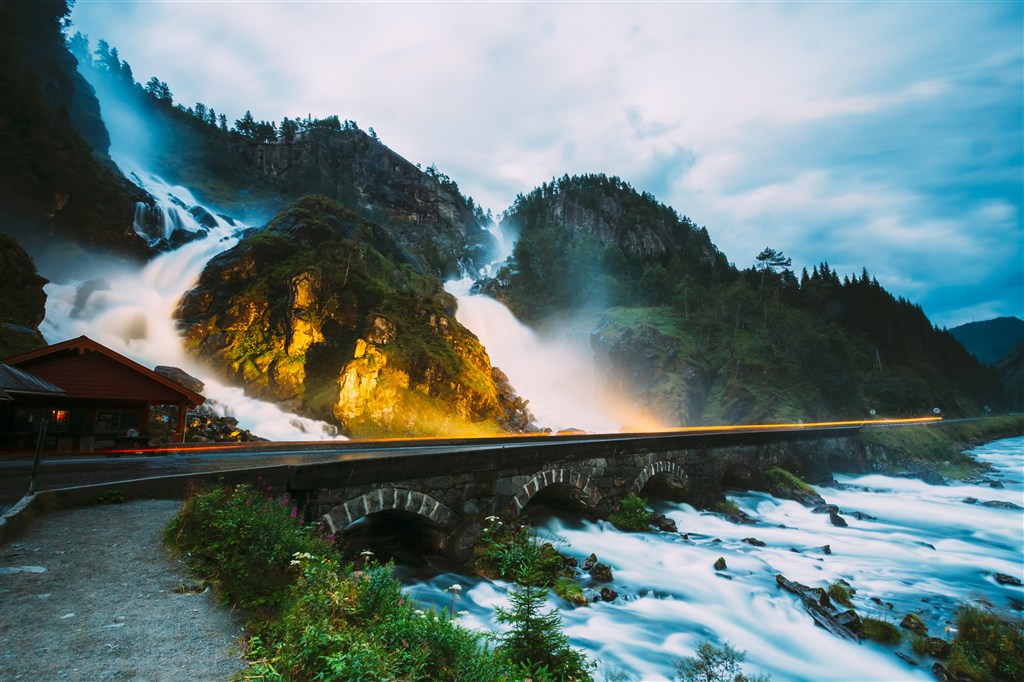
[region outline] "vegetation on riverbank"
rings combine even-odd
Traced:
[[[244,485],[194,491],[165,529],[165,541],[229,602],[250,613],[249,671],[243,675],[245,680],[355,680],[362,679],[587,681],[593,667],[584,654],[568,646],[557,610],[544,611],[549,579],[541,576],[563,560],[550,545],[539,545],[526,526],[517,525],[510,535],[505,554],[495,553],[493,563],[512,573],[520,584],[510,594],[510,607],[497,609],[497,620],[509,627],[504,634],[493,636],[459,626],[456,608],[460,585],[451,586],[452,605],[439,611],[422,607],[407,597],[389,565],[378,564],[367,551],[355,563],[344,564],[332,537],[321,525],[304,525],[297,507],[287,496],[274,497],[271,491]]]
[[[935,425],[863,429],[855,436],[861,442],[882,447],[898,459],[900,465],[907,465],[935,471],[947,478],[967,479],[983,470],[983,466],[963,451],[997,439],[1024,435],[1024,415],[1009,415],[973,421],[942,423]]]

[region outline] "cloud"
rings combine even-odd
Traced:
[[[1024,10],[1019,3],[322,3],[290,2],[124,3],[80,0],[72,17],[82,31],[115,44],[142,80],[154,74],[167,81],[179,102],[203,102],[234,119],[250,108],[257,118],[336,114],[374,128],[386,144],[415,163],[435,163],[480,204],[500,213],[520,193],[563,173],[603,172],[619,176],[702,224],[731,260],[745,267],[767,243],[805,264],[828,261],[856,272],[865,266],[895,293],[920,301],[931,318],[953,324],[979,312],[1024,315],[1022,237]]]

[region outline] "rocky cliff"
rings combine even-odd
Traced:
[[[503,384],[478,339],[454,319],[455,302],[435,278],[419,273],[414,259],[388,230],[354,214],[324,196],[307,196],[274,218],[265,228],[252,232],[235,247],[212,259],[195,287],[182,298],[177,314],[189,351],[223,370],[226,379],[244,384],[248,393],[278,402],[299,413],[338,424],[345,433],[356,436],[429,435],[497,432],[528,421],[508,398],[515,393]]]
[[[134,205],[146,195],[122,177],[107,156],[109,141],[94,91],[76,71],[76,60],[66,49],[60,27],[69,9],[64,1],[0,3],[0,128],[0,224],[5,233],[15,235],[34,257],[73,264],[84,252],[107,251],[141,260],[147,253],[145,242],[135,236],[131,228]]]
[[[485,219],[471,200],[463,196],[455,183],[432,168],[424,171],[397,154],[374,137],[349,123],[341,129],[311,129],[292,142],[257,143],[245,138],[236,139],[237,149],[267,182],[281,189],[286,196],[314,193],[328,196],[355,213],[387,227],[422,271],[448,278],[460,272],[460,262],[471,262],[481,266],[492,237],[481,226]]]
[[[37,328],[44,318],[46,297],[43,287],[48,281],[37,274],[34,262],[16,240],[0,233],[0,271],[3,275],[0,279],[0,359],[43,347],[46,343]]]

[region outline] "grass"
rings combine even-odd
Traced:
[[[862,630],[865,637],[874,641],[885,644],[896,645],[902,641],[902,634],[896,625],[888,621],[871,617],[864,617],[862,620]]]
[[[741,512],[739,507],[732,499],[725,498],[725,499],[715,502],[711,509],[714,511],[729,516],[738,516]]]
[[[932,468],[948,478],[963,479],[978,474],[979,464],[961,450],[996,439],[1024,434],[1024,416],[1001,416],[976,421],[922,426],[862,429],[856,437],[862,442],[883,447],[901,459]]]
[[[828,588],[828,595],[832,601],[841,605],[852,608],[853,604],[851,598],[853,590],[849,585],[842,581],[837,581],[830,584]]]
[[[1000,617],[991,611],[968,605],[958,609],[956,617],[956,634],[950,646],[947,667],[952,672],[980,682],[988,682],[994,680],[1024,680],[1024,631],[1020,622],[1013,623]]]

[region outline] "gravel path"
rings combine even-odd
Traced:
[[[180,505],[177,501],[150,500],[60,511],[35,518],[25,532],[0,548],[0,681],[27,680],[151,681],[225,680],[244,666],[237,651],[243,634],[240,619],[220,604],[209,591],[201,593],[175,591],[192,584],[184,567],[162,547],[161,530]]]

